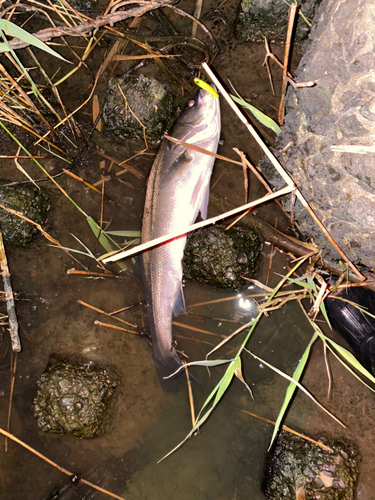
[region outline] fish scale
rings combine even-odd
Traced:
[[[175,144],[164,139],[152,167],[148,181],[142,225],[141,243],[178,231],[192,224],[200,211],[202,218],[206,218],[210,179],[215,158]],[[144,252],[142,256],[142,273],[145,290],[154,361],[163,390],[167,393],[178,392],[178,381],[174,379],[164,380],[182,365],[172,344],[172,316],[185,311],[184,297],[182,287],[182,259],[186,241],[186,234]],[[221,128],[219,98],[215,97],[204,90],[200,90],[195,101],[191,102],[175,123],[171,133],[174,138],[216,153],[219,141]]]

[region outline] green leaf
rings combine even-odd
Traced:
[[[359,361],[355,358],[353,354],[343,347],[331,339],[326,336],[326,341],[334,347],[334,348],[340,355],[346,361],[354,368],[364,376],[368,378],[371,382],[375,384],[375,377],[363,367]],[[329,350],[335,354],[335,352],[331,349]],[[375,390],[368,386],[367,387],[374,391]],[[353,372],[352,372],[355,376],[357,375]],[[360,380],[360,377],[356,377]],[[340,361],[342,361],[339,357]]]
[[[22,28],[11,22],[5,19],[0,19],[0,29],[7,33],[9,35],[19,39],[24,42],[28,44],[36,47],[66,62],[71,63],[39,39]],[[0,43],[0,52],[10,51],[6,43]]]
[[[141,232],[139,231],[129,231],[123,230],[125,231],[119,230],[117,231],[106,231],[107,234],[109,234],[113,236],[126,237],[139,238],[141,234]]]
[[[230,364],[227,369],[221,382],[217,392],[213,403],[213,407],[215,407],[218,403],[228,387],[233,378],[235,372],[236,366],[236,359],[234,359]]]
[[[281,134],[281,130],[277,123],[272,119],[250,104],[240,97],[237,97],[231,94],[230,93],[231,98],[236,102],[250,111],[258,121],[268,128],[269,128],[277,135]]]
[[[274,429],[269,448],[271,447],[278,432],[282,421],[289,406],[291,400],[297,388],[295,383],[291,382],[288,387],[286,393],[283,404],[281,408],[275,424]],[[318,333],[315,332],[303,355],[294,372],[292,377],[295,381],[299,382],[307,362],[310,352],[312,346],[318,337]]]

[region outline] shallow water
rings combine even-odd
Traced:
[[[23,349],[18,357],[10,428],[13,434],[66,469],[129,500],[216,499],[262,499],[261,482],[266,454],[273,427],[246,414],[243,409],[275,421],[288,383],[246,353],[243,357],[244,375],[253,392],[254,401],[241,381],[235,380],[219,406],[198,434],[162,463],[156,463],[186,436],[192,426],[186,388],[174,397],[164,395],[157,379],[149,345],[145,339],[94,324],[95,320],[122,325],[77,303],[81,300],[107,312],[145,300],[142,285],[133,276],[131,262],[121,278],[94,279],[66,274],[68,269],[80,266],[41,237],[28,249],[7,248],[14,290],[20,293],[17,305]],[[112,417],[102,436],[87,440],[41,432],[31,414],[37,379],[47,366],[49,356],[54,353],[81,356],[107,366],[116,373],[120,381]],[[326,397],[327,383],[321,346],[316,345],[304,382],[320,400],[349,426],[346,431],[320,410],[304,395],[298,393],[285,424],[313,436],[347,437],[361,448],[363,459],[357,499],[364,500],[374,499],[372,467],[374,458],[372,429],[375,406],[374,396],[332,359],[333,391],[330,401]],[[202,359],[221,339],[255,316],[255,303],[248,295],[261,292],[253,286],[239,294],[187,282],[185,292],[188,315],[177,317],[176,321],[211,333],[201,333],[177,326],[173,329],[179,347],[192,360]],[[8,442],[8,453],[0,453],[2,498],[43,500],[59,489],[61,499],[103,499],[108,497],[79,482],[72,483],[69,478],[13,442]],[[275,118],[279,97],[270,93],[266,69],[261,67],[265,52],[262,46],[234,43],[229,34],[235,5],[228,2],[223,10],[227,25],[218,20],[211,22],[223,50],[213,65],[224,82],[229,76],[239,92],[252,99],[252,103]],[[255,354],[291,374],[313,334],[296,304],[289,304],[261,321],[248,346]],[[104,203],[104,225],[111,223],[109,229],[139,229],[147,175],[153,158],[144,156],[133,161],[141,175],[137,177],[128,172],[106,183],[105,192],[113,201]],[[47,230],[65,246],[80,249],[71,232],[98,255],[102,254],[84,218],[54,186],[46,185],[52,197],[52,209]],[[261,151],[223,103],[222,108],[224,143],[218,152],[235,159],[234,146],[243,149],[256,164]],[[242,169],[219,160],[216,164],[212,182],[214,191],[237,205],[243,203]],[[82,209],[96,220],[100,219],[100,197],[71,178],[63,177],[58,181]],[[279,281],[276,273],[284,273],[290,258],[265,245],[256,278],[273,286]],[[6,427],[10,378],[9,340],[5,334],[0,346],[2,363],[0,383],[0,422]],[[211,377],[204,368],[192,370],[201,384],[193,384],[196,413],[222,375],[224,367],[211,369]],[[100,163],[104,158],[92,147],[78,170],[79,175],[93,183],[100,179]],[[147,329],[145,306],[140,304],[119,316],[125,320]],[[286,224],[274,203],[258,209],[258,213],[279,228]],[[218,352],[220,357],[228,358],[240,344],[243,334]],[[265,191],[252,179],[250,186],[250,200],[258,197]],[[4,163],[4,177],[15,178],[14,165]],[[93,260],[78,256],[93,271],[100,271]],[[232,300],[201,306],[193,304],[226,298]],[[46,168],[59,170],[56,160],[46,160]],[[130,153],[142,149],[142,144],[127,146]],[[280,89],[280,73],[275,72],[275,87]],[[30,172],[37,179],[41,174],[31,167]],[[274,48],[281,55],[281,47]]]

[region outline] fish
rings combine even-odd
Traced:
[[[147,184],[140,242],[144,243],[161,236],[176,232],[192,224],[200,214],[203,220],[207,217],[207,210],[211,176],[215,158],[167,140],[163,139],[151,169]],[[185,312],[185,304],[182,279],[182,260],[187,234],[178,237],[141,253],[141,274],[143,279],[152,344],[152,354],[161,385],[165,393],[177,393],[179,384],[175,377],[164,380],[180,368],[182,364],[172,343],[172,316]],[[189,102],[170,132],[171,136],[179,140],[207,150],[213,153],[217,153],[221,130],[220,103],[219,98],[200,88],[195,99]]]
[[[328,297],[325,301],[326,308],[329,320],[332,326],[347,342],[360,362],[371,374],[375,376],[375,318],[362,311],[350,303]],[[375,316],[375,293],[367,288],[361,287],[350,287],[338,293],[337,296],[356,304]],[[334,285],[337,279],[331,278],[331,285]]]

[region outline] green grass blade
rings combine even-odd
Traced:
[[[120,248],[119,245],[110,238],[98,225],[91,216],[86,216],[86,219],[91,229],[101,245],[107,252],[111,252],[115,250],[115,248]],[[126,266],[120,261],[116,262],[122,270],[127,270]]]
[[[289,406],[291,400],[298,386],[295,383],[291,382],[288,387],[285,396],[284,401],[277,418],[271,440],[269,448],[271,447],[278,432],[280,428],[282,421]],[[299,382],[307,362],[312,346],[318,337],[318,333],[315,332],[307,347],[304,352],[302,357],[295,370],[292,377],[295,381]]]
[[[237,97],[231,94],[230,93],[231,98],[236,102],[242,106],[248,109],[259,122],[268,128],[269,128],[277,135],[281,134],[281,130],[277,123],[272,119],[250,104],[240,97]]]
[[[5,19],[0,19],[0,29],[7,33],[9,35],[19,39],[24,42],[28,44],[38,48],[46,52],[51,55],[64,61],[69,63],[71,62],[67,60],[39,39],[22,28],[11,22]],[[0,43],[0,52],[11,51],[10,46],[5,43]]]
[[[119,230],[117,231],[106,231],[106,235],[107,234],[114,236],[124,237],[139,238],[141,234],[141,232],[139,231],[133,231]]]
[[[375,384],[375,377],[367,370],[361,364],[353,354],[343,347],[331,339],[325,336],[326,341],[333,346],[334,350],[330,349],[335,355],[334,349],[338,352],[342,358],[354,368],[373,383]],[[355,373],[350,370],[352,374],[354,374],[357,378],[363,382],[360,377],[358,377]],[[341,361],[340,357],[335,356]],[[374,389],[369,388],[374,391]]]
[[[216,406],[225,392],[232,380],[235,372],[236,366],[236,359],[234,359],[227,368],[227,369],[222,380],[214,399],[213,405],[212,409]]]

